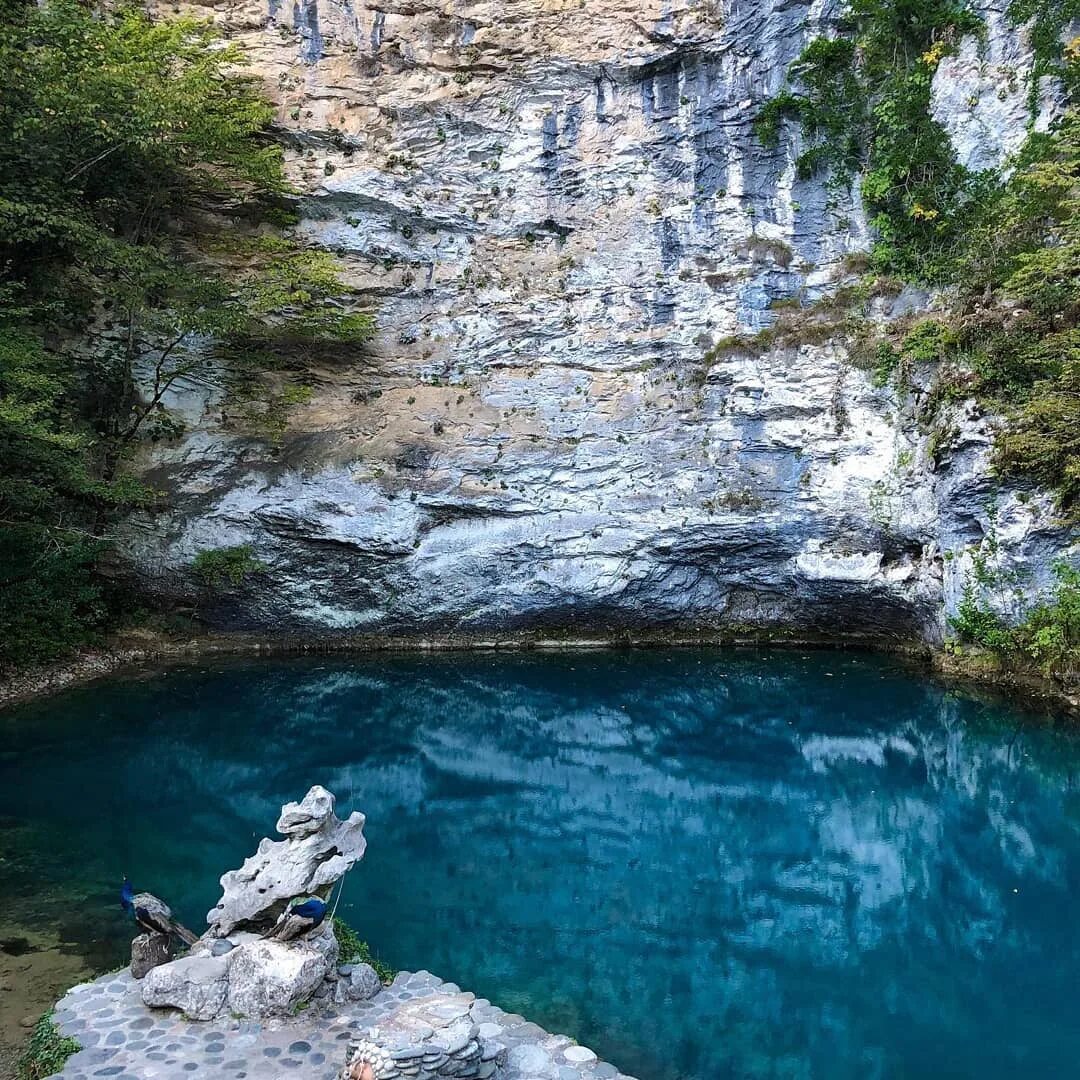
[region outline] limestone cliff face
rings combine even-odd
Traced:
[[[278,103],[308,237],[339,252],[378,310],[379,335],[369,352],[312,374],[314,392],[276,449],[228,428],[214,388],[188,384],[170,402],[190,423],[182,441],[153,450],[149,475],[174,497],[169,517],[130,531],[130,549],[148,570],[175,570],[178,589],[197,551],[248,542],[271,571],[203,612],[220,626],[310,631],[464,631],[552,626],[583,629],[754,624],[940,639],[970,561],[964,550],[995,533],[1003,562],[1041,583],[1060,544],[1046,497],[998,490],[987,465],[991,427],[969,403],[948,419],[949,446],[936,467],[909,406],[854,367],[840,345],[782,339],[767,352],[710,348],[729,335],[770,325],[777,300],[822,298],[846,278],[846,259],[869,246],[857,195],[795,178],[799,132],[792,127],[774,152],[755,140],[750,121],[807,40],[829,28],[831,4],[752,0],[683,4],[650,0],[377,0],[303,0],[271,3],[218,5],[209,12],[247,47]],[[962,52],[936,86],[935,105],[959,149],[974,161],[1022,138],[1026,104],[1024,39],[991,11],[989,48]],[[882,319],[928,302],[909,293],[878,303]]]

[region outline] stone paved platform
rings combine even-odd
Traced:
[[[333,1080],[341,1069],[349,1040],[406,1004],[441,994],[462,994],[458,987],[426,972],[398,974],[393,983],[369,1001],[332,1009],[315,1005],[288,1020],[192,1022],[176,1011],[151,1009],[142,1003],[137,982],[124,970],[72,988],[57,1005],[55,1019],[62,1032],[77,1039],[84,1049],[71,1057],[60,1076],[67,1080],[291,1080]],[[632,1080],[568,1037],[552,1035],[517,1014],[507,1014],[484,999],[465,994],[482,1038],[496,1040],[508,1048],[508,1062],[500,1075],[505,1080]]]

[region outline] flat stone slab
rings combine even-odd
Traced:
[[[394,982],[369,1001],[334,1008],[315,1003],[292,1018],[276,1020],[219,1019],[208,1022],[191,1021],[175,1010],[152,1009],[142,1003],[139,984],[124,970],[72,988],[58,1003],[54,1019],[62,1032],[77,1039],[84,1048],[70,1058],[60,1076],[66,1080],[337,1080],[349,1043],[403,1007],[448,994],[462,994],[459,988],[426,972],[399,973]],[[510,1014],[469,993],[470,1013],[482,1036],[506,1046],[508,1062],[499,1075],[506,1080],[632,1080],[566,1036],[551,1035],[516,1014]]]

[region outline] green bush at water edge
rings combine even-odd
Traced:
[[[393,981],[397,972],[374,955],[370,948],[346,922],[336,915],[333,920],[333,926],[340,952],[339,963],[365,963],[373,967],[381,982],[388,984]]]
[[[974,644],[1006,659],[1022,659],[1037,665],[1048,674],[1063,673],[1080,668],[1080,570],[1060,561],[1055,567],[1056,584],[1051,594],[1029,609],[1018,624],[1010,625],[982,600],[977,584],[985,582],[987,571],[976,566],[975,581],[968,580],[956,614],[949,622],[961,642]]]

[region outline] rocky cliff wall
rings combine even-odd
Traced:
[[[874,383],[828,335],[783,334],[766,350],[716,344],[772,324],[783,300],[815,301],[841,285],[869,238],[856,193],[796,177],[799,130],[791,125],[775,151],[755,140],[750,121],[809,38],[828,31],[832,4],[754,0],[690,5],[628,0],[390,0],[368,5],[341,0],[200,7],[246,45],[277,103],[307,237],[338,252],[378,310],[379,334],[369,351],[310,372],[313,391],[276,447],[236,432],[219,389],[190,382],[168,402],[188,419],[188,435],[149,453],[148,476],[171,495],[168,515],[132,524],[127,545],[143,569],[185,590],[198,551],[248,543],[269,571],[201,608],[216,626],[308,632],[449,632],[536,627],[583,629],[757,625],[940,641],[969,569],[971,548],[994,536],[998,560],[1034,590],[1065,540],[1043,495],[1000,489],[989,470],[990,423],[970,402],[953,407],[946,451],[931,455],[910,403]],[[987,9],[988,40],[942,65],[934,107],[963,157],[995,164],[1024,137],[1031,52],[1000,11]],[[875,317],[890,318],[930,302],[912,291],[877,301]]]

